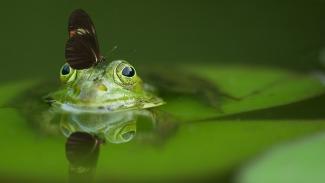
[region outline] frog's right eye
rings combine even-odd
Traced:
[[[70,65],[66,63],[66,64],[63,65],[60,70],[60,80],[64,83],[69,83],[75,80],[76,76],[76,70],[75,70],[69,66]]]

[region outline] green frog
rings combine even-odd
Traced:
[[[102,63],[87,69],[79,70],[74,69],[67,63],[63,65],[60,71],[60,78],[62,85],[60,89],[46,96],[45,99],[51,106],[50,110],[52,114],[60,114],[61,118],[60,127],[62,132],[67,136],[76,131],[81,131],[97,135],[102,137],[106,140],[113,143],[120,143],[129,141],[134,137],[136,130],[136,120],[138,116],[143,116],[154,120],[154,113],[150,109],[164,104],[164,101],[153,93],[152,87],[144,83],[138,75],[134,67],[124,60],[118,60],[110,62],[102,62]],[[54,115],[45,114],[49,117]]]
[[[64,85],[60,90],[50,94],[48,98],[50,98],[55,106],[64,111],[76,113],[108,113],[136,109],[144,109],[158,106],[164,104],[164,101],[160,98],[154,95],[150,90],[151,87],[145,84],[137,74],[135,68],[126,61],[122,60],[117,60],[110,63],[106,62],[100,64],[84,70],[76,70],[70,67],[69,64],[64,64],[61,69],[60,74],[60,79]]]

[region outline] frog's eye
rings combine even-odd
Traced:
[[[136,72],[134,68],[134,67],[129,64],[125,62],[121,62],[116,68],[116,74],[120,82],[125,85],[131,85],[135,83],[136,81]]]
[[[66,64],[63,65],[60,70],[60,80],[64,83],[69,83],[75,80],[76,76],[76,70],[75,70],[69,66],[70,65],[66,63]]]
[[[135,71],[133,67],[127,66],[125,66],[122,71],[122,75],[128,77],[133,77],[135,75]]]

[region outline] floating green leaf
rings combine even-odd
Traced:
[[[247,166],[243,168],[243,170],[238,178],[238,182],[243,183],[261,183],[259,182],[268,183],[306,183],[304,182],[323,183],[325,180],[325,176],[324,172],[325,166],[325,160],[324,156],[325,150],[325,134],[319,134],[308,138],[302,139],[298,141],[291,143],[287,143],[277,146],[273,148],[262,156],[256,159]]]
[[[230,99],[226,97],[220,97],[220,109],[212,108],[201,102],[196,100],[192,97],[188,97],[172,98],[167,100],[168,105],[162,107],[163,109],[185,120],[194,120],[228,115],[238,113],[273,107],[287,104],[317,96],[325,92],[325,86],[316,78],[310,74],[301,74],[280,69],[276,69],[244,66],[209,66],[204,67],[198,67],[188,68],[188,70],[214,83],[221,91],[221,92],[231,96],[239,98],[239,100]]]

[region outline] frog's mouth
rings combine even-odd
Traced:
[[[150,108],[159,106],[165,104],[165,103],[161,98],[155,97],[148,100],[127,99],[122,101],[117,101],[111,102],[108,104],[99,105],[81,104],[63,103],[57,102],[53,102],[52,106],[58,109],[62,112],[75,113],[102,113],[119,112],[129,110],[137,110]]]

